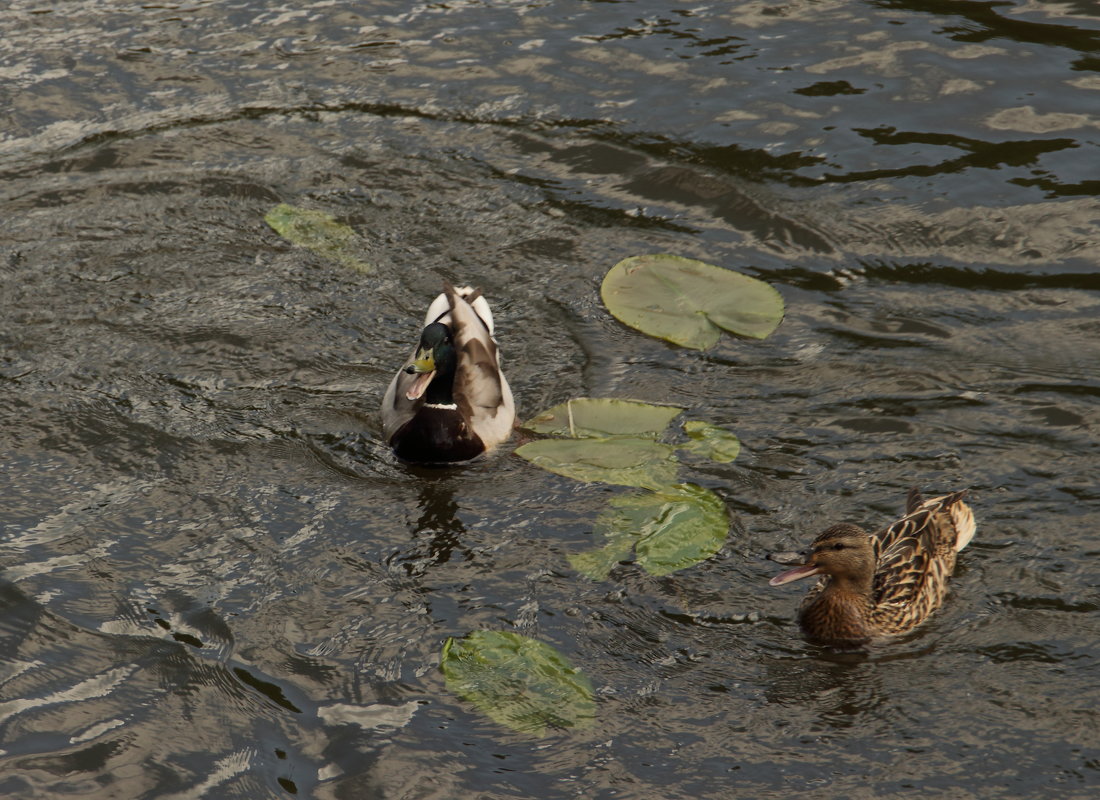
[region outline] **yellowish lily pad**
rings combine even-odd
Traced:
[[[688,442],[678,448],[720,463],[729,463],[736,459],[741,449],[741,444],[736,435],[724,429],[702,421],[690,420],[684,423],[684,430],[689,438]]]
[[[343,265],[364,272],[373,271],[368,263],[360,259],[358,254],[364,250],[364,243],[352,228],[339,222],[324,212],[296,207],[288,204],[280,204],[269,211],[264,218],[266,223],[284,239]]]
[[[525,423],[524,427],[539,434],[576,438],[618,436],[642,436],[655,437],[661,434],[669,424],[683,409],[675,406],[648,404],[640,401],[605,398],[575,398],[542,412]]]
[[[675,481],[678,467],[673,447],[648,438],[630,437],[604,437],[580,439],[547,439],[532,441],[517,448],[516,453],[532,463],[556,474],[582,481],[649,488],[670,484]]]

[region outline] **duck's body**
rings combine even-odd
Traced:
[[[916,489],[910,491],[905,516],[872,536],[854,525],[840,524],[827,529],[815,539],[806,563],[775,576],[770,583],[776,586],[814,575],[822,576],[803,601],[799,614],[800,626],[809,638],[827,645],[845,647],[859,646],[877,638],[905,633],[921,623],[940,606],[956,561],[956,554],[970,542],[976,529],[972,511],[962,500],[966,490],[925,501]]]
[[[426,315],[420,341],[406,365],[401,368],[390,383],[382,403],[383,435],[398,457],[406,461],[425,463],[449,463],[466,461],[494,448],[510,436],[516,414],[512,394],[501,370],[491,310],[479,290],[445,285],[445,290],[432,302]]]

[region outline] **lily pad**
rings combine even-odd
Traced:
[[[665,504],[642,527],[642,537],[635,547],[638,562],[651,574],[659,576],[683,569],[712,557],[723,545],[728,535],[729,519],[725,505],[715,493],[707,489],[689,484],[680,484],[676,493],[660,492]]]
[[[285,239],[341,264],[365,272],[373,271],[370,265],[357,256],[365,248],[361,239],[352,228],[339,222],[324,212],[296,207],[288,204],[280,204],[269,211],[263,219],[277,233]]]
[[[568,555],[568,560],[573,569],[594,581],[600,581],[605,580],[615,566],[626,559],[633,549],[636,537],[628,533],[622,533],[602,547]]]
[[[707,458],[720,463],[729,463],[736,459],[741,447],[739,439],[732,433],[724,429],[705,422],[691,420],[684,422],[684,430],[690,440],[679,448],[699,456]]]
[[[781,295],[768,284],[751,277],[700,261],[666,254],[629,257],[619,262],[605,276],[601,288],[603,302],[612,314],[623,323],[650,335],[690,348],[706,349],[717,343],[722,329],[743,336],[762,339],[774,331],[782,319],[784,307]]]
[[[676,479],[678,464],[675,458],[673,447],[647,438],[629,437],[605,437],[581,439],[546,439],[533,441],[519,447],[515,452],[532,463],[554,473],[577,480],[647,488],[654,488],[673,483]]]
[[[581,728],[589,726],[594,720],[596,708],[591,684],[588,678],[553,647],[525,636],[505,631],[475,631],[460,639],[449,638],[443,646],[440,664],[448,689],[472,703],[493,720],[520,732],[542,737],[552,729]]]
[[[575,398],[542,412],[524,424],[525,428],[540,434],[575,438],[617,436],[658,436],[683,409],[675,406],[654,405],[638,401],[604,398]]]
[[[637,563],[652,575],[661,576],[693,565],[713,556],[722,546],[728,533],[729,521],[726,509],[720,498],[710,490],[690,484],[663,487],[658,491],[623,495],[610,500],[610,509],[599,517],[596,524],[596,532],[604,535],[608,541],[604,547],[570,556],[569,560],[574,569],[595,580],[604,580],[613,567],[627,555],[633,545]]]

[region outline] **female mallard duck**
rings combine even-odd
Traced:
[[[841,524],[828,528],[813,541],[806,563],[775,576],[769,583],[776,586],[814,575],[823,575],[803,600],[799,613],[800,626],[809,638],[826,645],[845,647],[862,645],[874,638],[903,633],[923,622],[941,603],[956,562],[956,554],[970,542],[976,529],[972,510],[962,501],[966,490],[924,501],[918,489],[910,490],[904,516],[873,536],[853,525]]]
[[[444,291],[429,306],[420,340],[406,366],[402,367],[391,381],[382,403],[383,434],[400,459],[413,462],[442,463],[465,461],[482,454],[509,438],[516,413],[511,390],[501,371],[492,313],[480,290],[444,284]]]

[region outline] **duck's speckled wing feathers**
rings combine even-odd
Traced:
[[[874,603],[874,621],[881,629],[901,632],[916,625],[941,604],[949,578],[955,566],[956,555],[972,538],[974,531],[973,513],[961,500],[966,494],[966,490],[924,501],[918,491],[912,490],[908,498],[905,516],[874,536],[877,566],[873,593]]]

